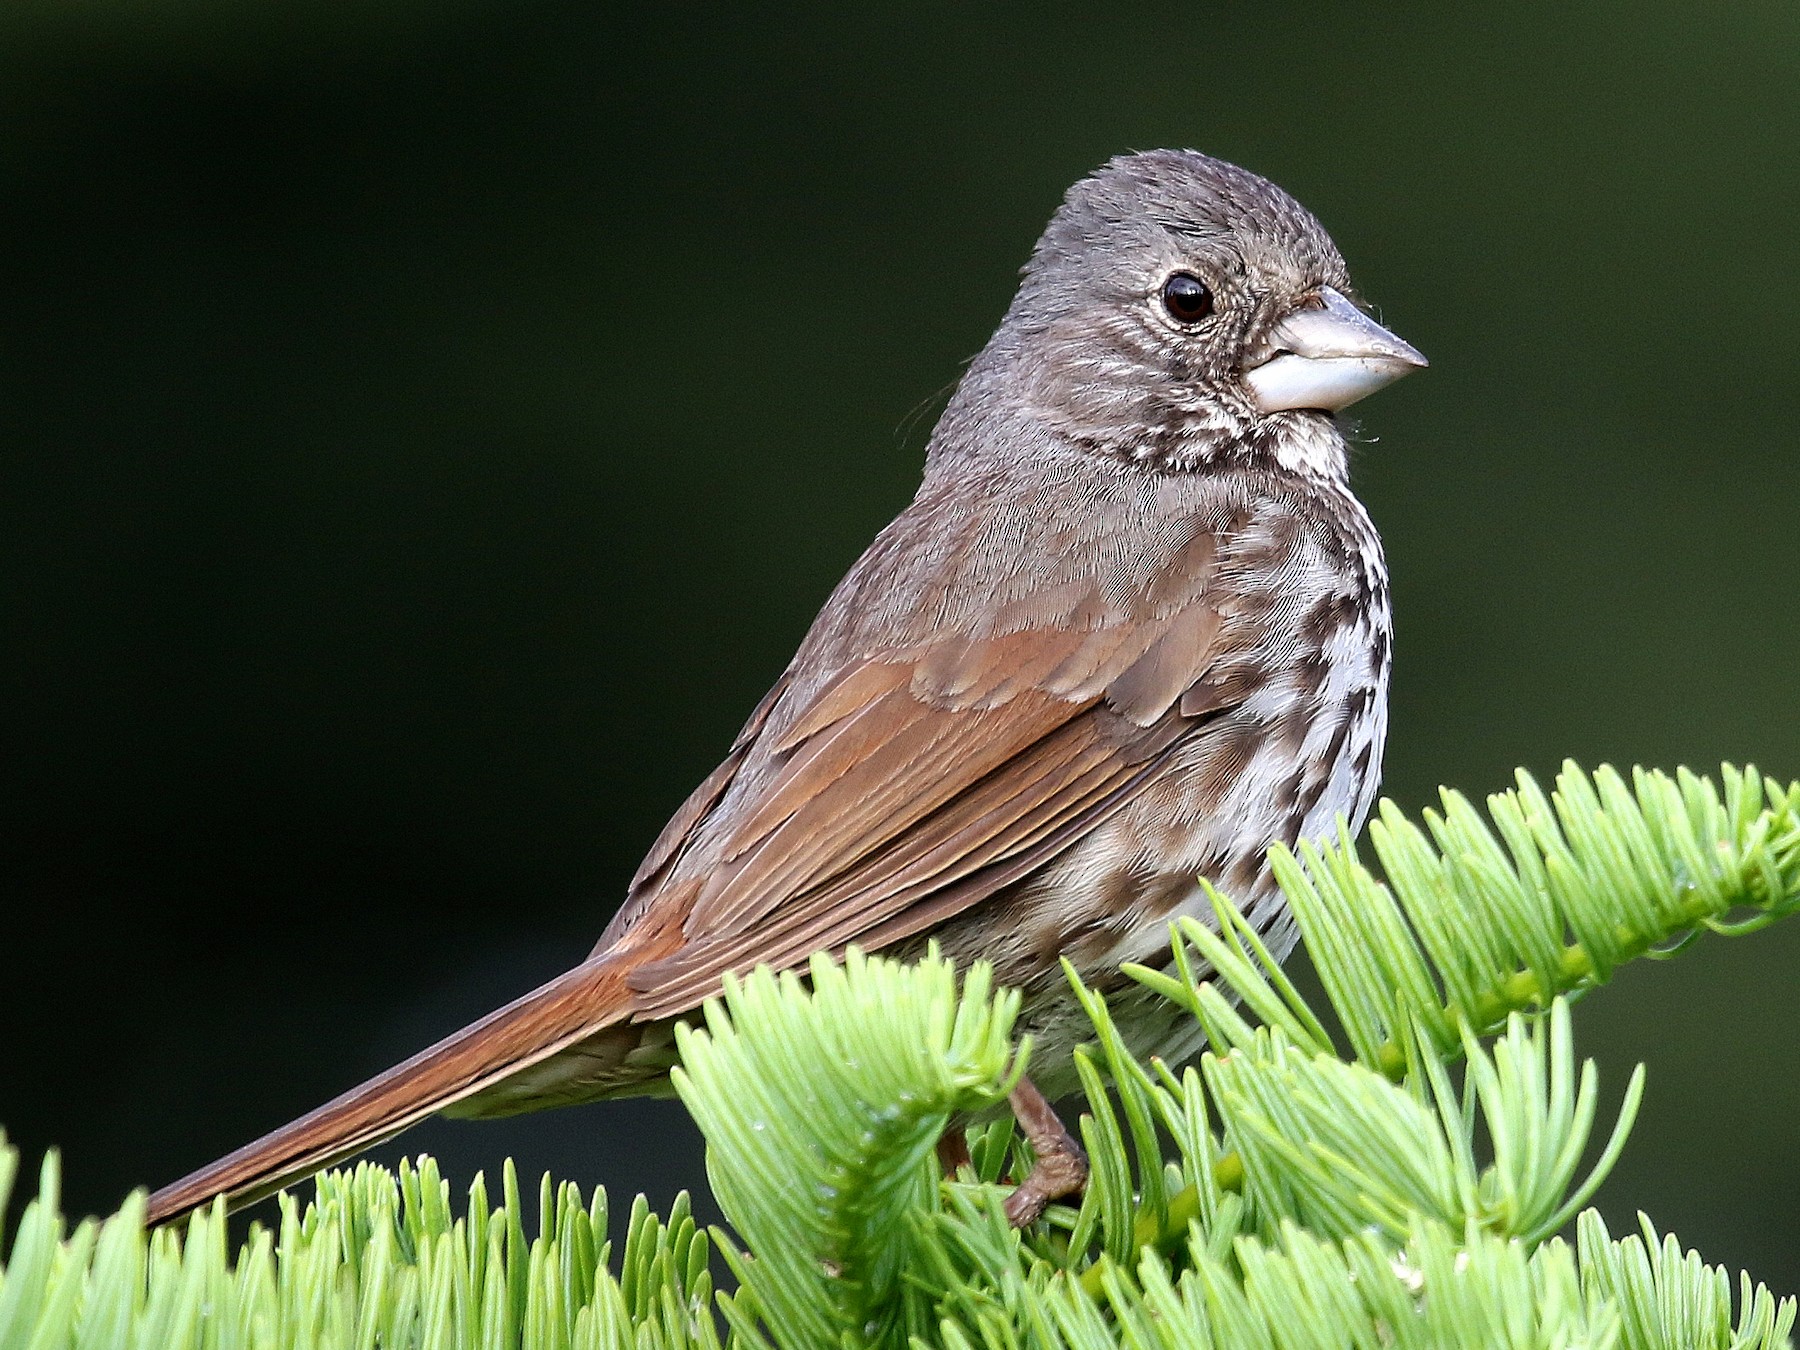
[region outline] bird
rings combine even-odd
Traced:
[[[1001,324],[966,368],[930,438],[918,494],[853,565],[720,763],[667,822],[590,955],[576,967],[329,1103],[153,1194],[147,1218],[163,1224],[222,1197],[235,1208],[346,1159],[436,1113],[481,1118],[605,1098],[669,1093],[677,1022],[694,1015],[730,973],[801,968],[814,953],[855,947],[911,959],[933,944],[962,967],[981,959],[1022,996],[1018,1026],[1035,1048],[1010,1104],[1040,1159],[1005,1202],[1020,1225],[1085,1182],[1085,1161],[1049,1103],[1078,1089],[1071,1056],[1086,1026],[1061,964],[1107,995],[1129,1048],[1178,1062],[1200,1049],[1194,1020],[1119,973],[1123,962],[1167,965],[1171,922],[1210,912],[1203,881],[1231,895],[1277,957],[1292,949],[1295,927],[1266,864],[1267,848],[1362,824],[1380,779],[1392,653],[1390,589],[1379,536],[1348,483],[1350,440],[1341,410],[1427,362],[1357,303],[1341,253],[1313,214],[1265,177],[1194,150],[1158,150],[1117,156],[1070,187],[1030,255]]]

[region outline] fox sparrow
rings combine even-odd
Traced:
[[[1376,788],[1384,738],[1392,629],[1378,535],[1350,489],[1338,410],[1425,362],[1353,304],[1341,254],[1311,213],[1262,177],[1194,152],[1160,151],[1118,158],[1072,188],[1033,252],[1006,318],[968,370],[932,436],[918,496],[858,560],[723,760],[667,824],[591,956],[573,970],[343,1096],[153,1196],[150,1218],[163,1222],[221,1194],[240,1203],[382,1140],[435,1112],[480,1116],[667,1089],[675,1021],[693,1012],[731,970],[795,966],[822,948],[913,950],[933,937],[959,963],[985,957],[1025,996],[1022,1027],[1036,1037],[1039,1085],[1052,1097],[1075,1088],[1069,1052],[1084,1023],[1068,994],[1058,958],[1110,993],[1133,1050],[1179,1059],[1195,1049],[1192,1022],[1118,977],[1120,962],[1166,956],[1170,920],[1202,909],[1201,876],[1235,897],[1278,953],[1292,945],[1292,926],[1263,862],[1267,845],[1327,832],[1339,812],[1360,824]],[[1080,1182],[1083,1165],[1036,1089],[1022,1083],[1013,1105],[1045,1161],[1010,1202],[1019,1221]]]

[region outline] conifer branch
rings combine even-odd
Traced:
[[[1789,1343],[1795,1303],[1712,1266],[1652,1228],[1615,1240],[1585,1202],[1625,1142],[1643,1085],[1634,1073],[1593,1169],[1578,1166],[1600,1118],[1597,1072],[1574,1055],[1570,1003],[1625,962],[1705,929],[1741,934],[1800,907],[1800,790],[1727,769],[1723,791],[1691,775],[1584,776],[1568,768],[1548,797],[1529,782],[1490,802],[1491,829],[1454,793],[1419,828],[1385,806],[1370,840],[1388,881],[1376,882],[1346,842],[1278,858],[1278,870],[1350,1048],[1348,1059],[1230,902],[1214,896],[1218,927],[1184,925],[1171,974],[1137,974],[1197,1017],[1210,1049],[1182,1071],[1133,1058],[1103,999],[1074,982],[1095,1034],[1076,1062],[1090,1102],[1081,1128],[1095,1168],[1086,1196],[1025,1234],[1005,1222],[1005,1181],[1031,1162],[1004,1118],[969,1129],[973,1170],[940,1179],[932,1145],[948,1123],[998,1106],[1028,1049],[1009,1040],[1018,1001],[980,965],[960,976],[936,954],[912,967],[852,954],[797,977],[751,974],[680,1033],[680,1092],[707,1136],[709,1175],[736,1236],[698,1230],[683,1196],[663,1220],[638,1199],[614,1248],[606,1193],[541,1183],[533,1228],[510,1165],[494,1200],[478,1176],[460,1213],[432,1162],[324,1173],[309,1205],[282,1196],[279,1222],[231,1248],[221,1207],[146,1236],[141,1194],[103,1222],[64,1223],[54,1154],[0,1259],[0,1350],[309,1350],[419,1345],[464,1350],[807,1350],[819,1346],[970,1350],[1297,1350],[1324,1345],[1776,1349]],[[17,1174],[17,1156],[0,1141],[0,1213]],[[715,1245],[739,1282],[733,1292],[713,1288]]]
[[[1356,1059],[1396,1079],[1411,1070],[1407,1047],[1413,1023],[1440,1052],[1454,1053],[1467,1034],[1492,1035],[1515,1013],[1544,1009],[1558,996],[1578,997],[1606,982],[1624,961],[1671,954],[1702,930],[1741,936],[1800,909],[1800,782],[1783,787],[1750,768],[1723,767],[1724,789],[1683,769],[1672,779],[1659,771],[1634,770],[1632,786],[1606,765],[1591,776],[1567,762],[1549,795],[1522,769],[1515,790],[1488,798],[1490,826],[1460,793],[1444,790],[1442,811],[1425,811],[1423,830],[1385,800],[1368,835],[1387,882],[1364,866],[1351,839],[1270,851],[1273,869]],[[1217,1045],[1236,1043],[1249,1029],[1209,973],[1266,1024],[1281,1026],[1296,1042],[1330,1052],[1331,1038],[1230,903],[1214,893],[1217,931],[1193,920],[1182,921],[1180,935],[1203,964],[1178,956],[1175,974],[1128,966],[1133,977],[1191,1010]]]

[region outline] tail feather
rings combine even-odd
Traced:
[[[630,1015],[632,999],[625,982],[626,963],[602,957],[583,964],[315,1110],[151,1195],[146,1218],[152,1226],[174,1220],[223,1196],[230,1208],[239,1208],[396,1135],[429,1116],[486,1089]]]

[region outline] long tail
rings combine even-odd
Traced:
[[[223,1195],[232,1209],[248,1204],[316,1171],[346,1159],[624,1019],[631,1011],[631,994],[625,984],[630,962],[602,957],[587,962],[319,1108],[151,1195],[146,1216],[151,1225],[167,1223]]]

